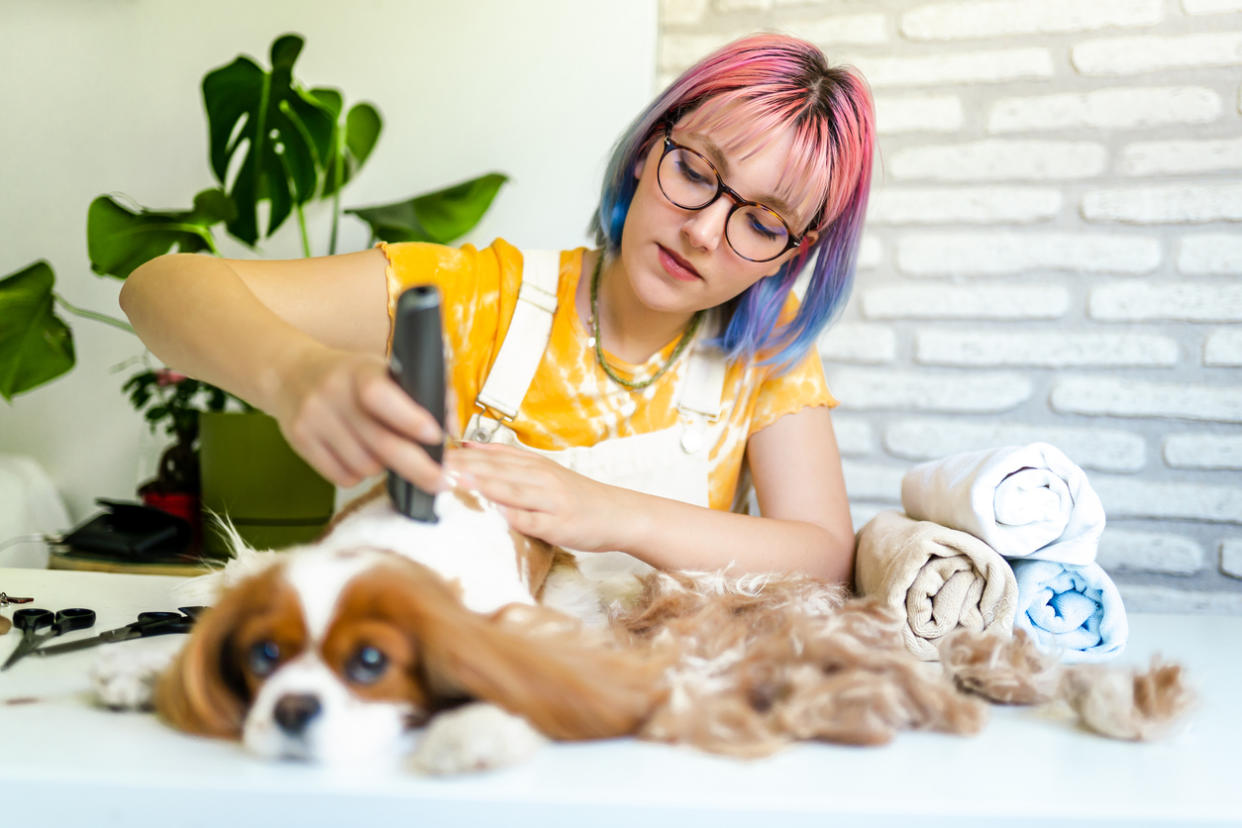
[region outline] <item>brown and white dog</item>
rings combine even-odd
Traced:
[[[590,585],[577,574],[570,554],[510,531],[498,510],[460,490],[437,497],[438,523],[421,523],[397,514],[379,487],[343,512],[318,542],[270,556],[245,551],[214,580],[225,589],[156,686],[155,707],[167,722],[186,732],[243,740],[247,749],[262,756],[344,761],[405,754],[419,725],[429,724],[414,750],[414,764],[429,771],[454,772],[505,764],[528,754],[544,737],[565,740],[607,738],[636,732],[660,696],[659,661],[651,652],[611,647],[604,632],[587,630],[567,616],[536,604],[545,591],[598,613],[600,604]]]

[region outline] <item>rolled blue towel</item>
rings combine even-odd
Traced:
[[[1014,626],[1027,631],[1042,649],[1059,652],[1064,662],[1090,662],[1107,660],[1121,653],[1128,639],[1128,624],[1122,600],[1114,583],[1098,564],[1072,565],[1049,560],[1009,560],[1017,582],[1018,604]]]

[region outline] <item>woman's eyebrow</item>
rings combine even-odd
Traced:
[[[693,138],[700,142],[704,152],[723,178],[727,178],[730,172],[729,165],[723,151],[710,137],[697,133],[688,133],[688,137]],[[775,210],[783,219],[790,220],[795,219],[793,207],[783,198],[775,193],[762,195],[749,199]]]

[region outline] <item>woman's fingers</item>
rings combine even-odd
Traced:
[[[490,500],[500,505],[539,512],[555,511],[561,507],[562,499],[558,494],[562,489],[554,472],[560,469],[551,462],[528,451],[498,446],[485,449],[471,448],[456,449],[447,453],[445,462],[446,470],[457,475],[462,484],[478,491]]]
[[[357,379],[356,397],[361,411],[379,421],[390,430],[425,444],[434,444],[443,440],[443,432],[434,417],[410,398],[400,386],[385,373],[381,375],[373,374]]]
[[[354,485],[362,479],[349,470],[341,461],[328,443],[324,441],[317,440],[308,444],[296,447],[303,458],[323,477],[338,486],[346,487]]]

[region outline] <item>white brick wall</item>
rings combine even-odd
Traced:
[[[1205,340],[1203,361],[1206,366],[1229,366],[1242,367],[1242,331],[1231,329],[1212,331]]]
[[[1160,21],[1163,16],[1163,0],[1043,0],[1037,3],[1026,0],[984,0],[973,2],[949,2],[925,5],[902,15],[900,26],[902,34],[914,40],[940,40],[989,37],[1001,35],[1082,31],[1114,26],[1146,26]]]
[[[1090,221],[1145,224],[1198,223],[1217,221],[1242,221],[1242,184],[1207,185],[1201,184],[1179,184],[1155,187],[1130,187],[1089,191],[1083,197],[1081,209],[1083,217]]]
[[[1233,538],[1221,542],[1220,550],[1220,564],[1222,572],[1232,577],[1242,578],[1242,538]]]
[[[1011,409],[1030,397],[1032,390],[1031,380],[1019,374],[975,372],[968,374],[936,374],[928,372],[896,371],[827,367],[826,371],[833,393],[841,400],[849,400],[842,410],[886,409],[967,413],[1000,412]]]
[[[1061,284],[1042,280],[1034,284],[979,283],[968,286],[933,284],[904,284],[862,288],[856,301],[865,317],[872,319],[1053,319],[1065,315],[1069,307],[1069,290]]]
[[[1124,147],[1118,167],[1123,174],[1134,176],[1189,173],[1222,170],[1242,170],[1242,139],[1219,139],[1215,140],[1184,140],[1137,142]]]
[[[817,20],[806,21],[800,28],[799,34],[806,39],[826,47],[848,44],[873,44],[882,43],[888,40],[887,22],[885,16],[880,14],[834,15]]]
[[[1135,532],[1107,528],[1101,539],[1097,561],[1106,571],[1123,570],[1163,573],[1178,575],[1192,575],[1202,570],[1205,564],[1205,553],[1200,545],[1181,536],[1170,534]]]
[[[854,65],[862,70],[873,88],[942,86],[946,84],[993,84],[1016,80],[1030,80],[1052,77],[1054,69],[1051,51],[1042,49],[1007,49],[984,51],[949,52],[930,57],[873,57],[869,54],[854,54],[841,57],[841,62]]]
[[[999,133],[1091,128],[1108,129],[1139,128],[1170,124],[1190,124],[1210,122],[1219,117],[1222,107],[1220,96],[1212,90],[1200,87],[1170,87],[1162,88],[1111,89],[1087,93],[1001,99],[991,108],[988,123],[989,132]]]
[[[1204,14],[1212,14],[1242,11],[1242,0],[1182,0],[1181,4],[1183,9],[1189,14],[1195,15]]]
[[[1099,559],[1116,579],[1131,610],[1242,612],[1242,0],[665,0],[660,70],[683,67],[709,46],[758,27],[789,32],[821,44],[834,62],[857,65],[875,91],[879,148],[855,292],[840,321],[819,343],[829,383],[841,403],[834,414],[856,529],[881,509],[898,507],[900,474],[917,462],[988,447],[1048,440],[1088,471],[1109,512]]]
[[[820,340],[819,351],[825,361],[871,364],[890,364],[896,357],[896,334],[892,328],[879,325],[843,322],[830,329]]]
[[[1242,423],[1242,384],[1228,386],[1136,381],[1099,375],[1090,377],[1075,377],[1058,380],[1053,386],[1050,401],[1055,410],[1066,413],[1131,417],[1174,418]]]
[[[863,463],[848,459],[843,462],[843,466],[847,489],[851,497],[863,500],[879,500],[900,501],[901,482],[906,470],[900,466],[882,466]]]
[[[1075,366],[1156,366],[1177,364],[1178,355],[1177,343],[1167,336],[1123,333],[1067,333],[1059,331],[1017,333],[929,330],[916,333],[915,359],[919,363],[929,365],[970,366],[1036,366],[1053,368]]]
[[[1165,461],[1169,466],[1177,468],[1224,469],[1242,470],[1242,435],[1215,435],[1186,433],[1170,435],[1165,440],[1163,454]]]
[[[844,456],[866,456],[874,451],[876,444],[875,432],[870,423],[863,419],[848,414],[844,414],[833,418],[833,425],[839,449]]]
[[[893,456],[920,462],[940,458],[952,454],[1008,445],[1023,445],[1035,442],[1050,442],[1057,446],[1084,468],[1118,472],[1139,471],[1146,463],[1146,448],[1144,440],[1139,435],[1120,430],[1097,428],[1051,427],[1022,424],[1009,424],[990,417],[987,422],[902,417],[892,422],[883,432],[883,446]]]
[[[955,132],[961,127],[963,120],[963,107],[960,99],[954,96],[930,95],[913,97],[877,95],[875,101],[877,131],[883,135],[907,132]]]
[[[1020,187],[960,188],[888,187],[878,191],[869,203],[867,221],[873,224],[936,224],[953,223],[988,224],[1001,222],[1012,223],[1033,223],[1053,218],[1059,212],[1062,202],[1062,194],[1054,188]]]
[[[1092,319],[1137,321],[1156,320],[1178,320],[1208,322],[1242,321],[1242,284],[1214,282],[1151,283],[1127,281],[1100,286],[1091,291],[1088,312]]]
[[[1138,236],[1087,231],[1074,233],[1038,231],[1023,233],[1000,231],[968,233],[942,231],[933,233],[908,233],[899,238],[897,244],[897,261],[899,270],[908,275],[989,275],[1010,274],[1033,270],[1060,270],[1078,272],[1139,274],[1153,271],[1162,260],[1161,247],[1156,239]]]
[[[1242,56],[1242,31],[1223,32],[1163,37],[1146,36],[1100,39],[1083,42],[1071,48],[1072,65],[1083,75],[1120,76],[1174,69],[1198,67],[1236,67]]]
[[[986,140],[959,144],[932,146],[913,146],[898,152],[888,161],[887,170],[896,179],[925,179],[947,181],[1027,180],[1077,179],[1097,176],[1106,169],[1107,149],[1101,144],[1093,142],[1001,140]]]
[[[1242,592],[1220,592],[1172,587],[1122,583],[1118,585],[1123,601],[1129,612],[1227,614],[1242,614]]]
[[[1178,265],[1179,271],[1186,274],[1235,275],[1242,275],[1242,234],[1197,234],[1182,237]]]
[[[1129,517],[1242,523],[1242,488],[1210,484],[1153,482],[1117,477],[1096,476],[1091,480],[1104,505],[1107,514],[1115,518]]]

